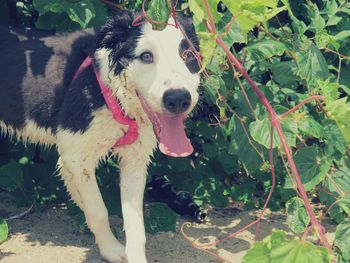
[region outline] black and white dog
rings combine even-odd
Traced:
[[[96,34],[94,29],[53,36],[37,31],[30,30],[22,34],[8,27],[0,27],[0,128],[3,134],[27,141],[48,145],[56,145],[60,156],[58,163],[59,171],[72,198],[84,212],[88,226],[94,234],[102,256],[110,262],[146,263],[145,250],[145,233],[143,219],[143,198],[147,168],[153,151],[159,141],[159,148],[164,153],[176,157],[189,155],[193,150],[185,134],[183,122],[198,100],[197,88],[200,82],[199,65],[193,52],[199,52],[198,41],[190,18],[178,17],[179,27],[169,25],[162,31],[153,30],[149,23],[137,26],[131,26],[136,16],[130,12],[124,11],[112,18]],[[100,161],[111,155],[119,156],[121,197],[126,239],[126,247],[120,244],[112,233],[109,225],[108,214],[95,179],[95,169]],[[169,22],[174,23],[172,17]]]

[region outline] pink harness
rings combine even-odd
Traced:
[[[93,65],[91,57],[87,57],[80,66],[74,75],[73,80],[77,78],[82,71],[88,67],[92,66],[95,73],[96,78],[98,82],[106,103],[113,116],[114,120],[121,124],[129,126],[127,132],[115,143],[114,147],[131,144],[137,140],[138,136],[138,126],[135,120],[131,119],[126,115],[113,94],[111,89],[105,86],[98,71],[97,71]]]

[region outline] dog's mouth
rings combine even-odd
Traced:
[[[193,153],[193,148],[184,130],[184,122],[187,117],[187,114],[183,115],[168,115],[163,113],[159,113],[152,111],[148,104],[142,96],[139,96],[142,106],[149,118],[153,125],[154,130],[159,142],[159,148],[162,153],[174,157],[184,157],[188,156]]]

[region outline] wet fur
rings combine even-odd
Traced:
[[[34,30],[20,30],[5,26],[0,26],[1,39],[0,44],[1,59],[0,64],[0,93],[3,99],[0,105],[0,129],[3,135],[45,145],[56,145],[59,154],[58,169],[72,198],[84,212],[88,226],[94,234],[102,256],[110,262],[145,263],[145,235],[143,223],[143,196],[147,170],[151,155],[157,144],[153,128],[136,95],[132,77],[126,69],[135,58],[136,42],[142,35],[140,27],[131,27],[134,16],[131,12],[122,12],[106,24],[98,33],[92,29],[60,35],[54,35]],[[95,170],[100,160],[104,160],[110,155],[118,156],[120,161],[121,195],[122,206],[127,243],[125,248],[115,238],[111,231],[108,220],[108,214],[96,182]],[[116,122],[107,108],[94,74],[92,68],[87,68],[72,82],[74,74],[87,55],[93,56],[95,66],[101,73],[103,79],[111,88],[128,115],[136,120],[139,126],[139,136],[137,141],[131,145],[113,148],[114,143],[126,132],[127,127]],[[199,66],[188,58],[183,65],[194,75],[198,72]],[[187,24],[184,29],[190,38],[194,39],[198,49],[198,40]],[[179,55],[189,47],[183,41],[179,48]],[[196,76],[192,82],[195,90],[198,80]],[[189,22],[183,19],[183,25]]]

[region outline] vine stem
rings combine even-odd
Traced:
[[[313,100],[325,100],[325,98],[323,96],[319,95],[316,95],[312,96],[308,98],[303,101],[286,112],[280,116],[281,121],[283,119],[291,113],[295,112],[295,111],[309,102]]]
[[[208,21],[207,25],[210,32],[216,34],[216,41],[218,45],[222,48],[226,55],[228,59],[238,70],[246,80],[254,91],[270,115],[272,128],[273,126],[276,130],[281,142],[283,148],[292,173],[296,182],[298,189],[300,195],[303,201],[309,217],[310,217],[311,225],[314,230],[317,234],[321,242],[326,248],[330,254],[333,254],[331,247],[328,241],[325,236],[325,230],[323,226],[319,223],[313,211],[306,192],[304,188],[300,177],[298,172],[294,161],[292,157],[292,152],[287,142],[280,123],[278,116],[271,105],[267,99],[252,79],[239,61],[230,50],[223,41],[221,37],[217,33],[213,16],[211,11],[207,0],[202,0],[207,13],[209,21]]]

